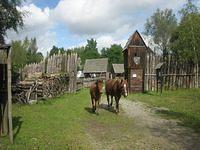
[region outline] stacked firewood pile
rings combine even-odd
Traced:
[[[60,75],[43,76],[39,78],[35,79],[29,79],[22,81],[16,85],[13,98],[14,102],[23,103],[28,103],[37,102],[37,100],[39,100],[54,97],[65,92],[66,91],[68,91],[69,79],[68,75],[64,74],[65,75],[60,74]]]

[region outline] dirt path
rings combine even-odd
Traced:
[[[116,125],[112,125],[112,127],[108,127],[108,125],[102,125],[101,123],[97,123],[92,122],[89,124],[90,128],[87,132],[88,136],[94,144],[95,149],[175,149],[200,150],[200,134],[194,133],[192,129],[180,126],[179,126],[177,121],[169,119],[165,119],[155,114],[155,110],[162,108],[150,108],[139,102],[135,102],[126,100],[121,98],[120,103],[120,108],[121,112],[120,112],[119,116],[125,118],[129,118],[133,123],[126,126],[122,128],[123,123]],[[101,105],[100,116],[102,111],[108,110],[107,105],[106,99],[104,98]],[[107,142],[104,138],[108,138]]]
[[[148,130],[150,134],[145,138],[138,142],[140,143],[138,144],[145,143],[151,147],[155,144],[161,145],[162,149],[196,149],[196,150],[200,149],[200,135],[194,133],[192,129],[180,126],[179,126],[177,121],[173,120],[168,120],[160,117],[160,116],[154,114],[157,109],[151,109],[147,107],[143,104],[142,103],[125,100],[121,100],[121,106],[126,115],[135,120],[137,124],[137,126],[143,127],[143,128]]]

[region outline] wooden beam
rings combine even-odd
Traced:
[[[7,80],[7,84],[8,98],[8,118],[9,134],[9,138],[11,143],[13,144],[13,132],[12,117],[12,100],[11,85],[11,48],[9,48],[8,51],[7,67],[7,76],[8,74],[7,78],[8,76]]]

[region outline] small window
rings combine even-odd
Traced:
[[[137,53],[134,53],[134,56],[137,57]]]

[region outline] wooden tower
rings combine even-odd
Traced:
[[[148,49],[148,48],[145,43],[138,31],[135,31],[135,32],[128,40],[123,50],[124,58],[125,80],[126,79],[128,80],[129,88],[129,92],[131,93],[140,92],[144,92],[144,83],[145,69],[146,53]]]

